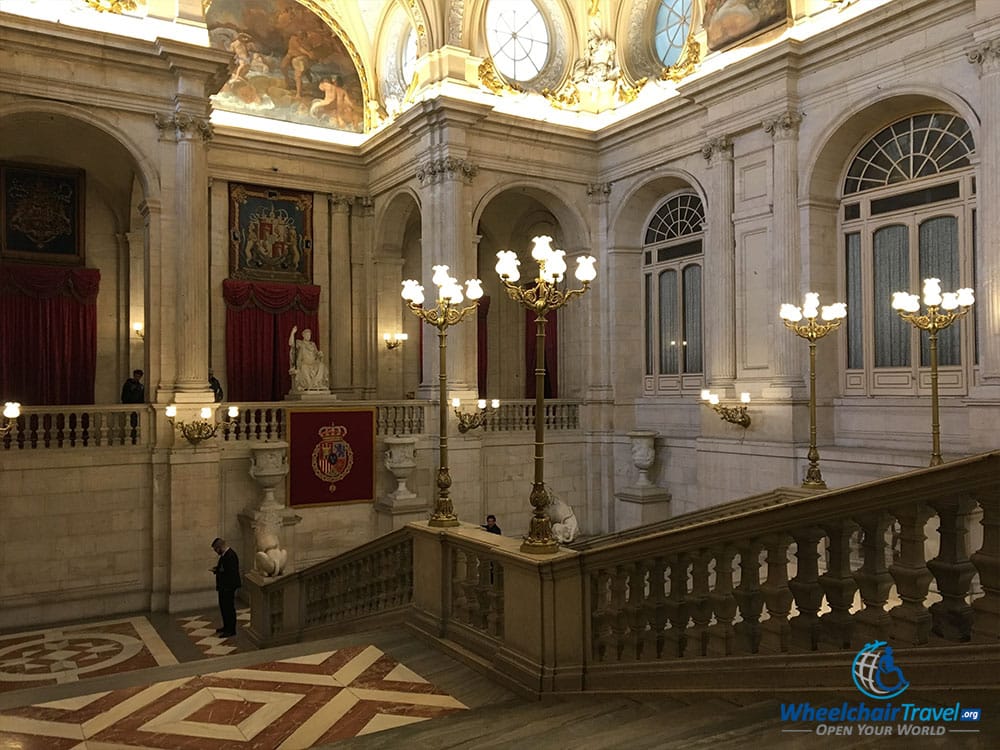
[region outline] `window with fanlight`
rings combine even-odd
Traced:
[[[522,83],[535,79],[543,69],[549,57],[550,35],[546,17],[533,0],[490,0],[485,16],[487,47],[497,71],[508,80]]]
[[[669,393],[696,392],[701,388],[703,364],[702,327],[702,270],[705,215],[701,199],[695,194],[685,192],[668,198],[656,210],[647,225],[643,242],[642,261],[645,333],[644,372],[644,391],[648,393]]]
[[[954,113],[925,113],[899,120],[879,131],[858,149],[845,174],[840,212],[847,309],[845,395],[910,395],[930,389],[928,336],[900,318],[889,304],[894,291],[920,292],[923,278],[938,277],[944,290],[953,291],[961,287],[974,287],[975,209],[974,145],[969,125]],[[965,394],[975,356],[973,316],[939,333],[940,393]]]

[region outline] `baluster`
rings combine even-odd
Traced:
[[[627,629],[627,621],[624,609],[626,598],[626,579],[627,575],[623,566],[619,565],[615,569],[611,582],[611,598],[610,605],[612,620],[612,629],[615,659],[621,662],[625,644],[625,637]]]
[[[467,607],[464,588],[462,584],[465,579],[467,563],[466,554],[463,550],[454,548],[452,558],[452,577],[451,581],[452,591],[452,617],[458,621],[466,620]]]
[[[687,555],[682,553],[668,558],[670,573],[670,591],[666,603],[667,614],[671,627],[665,631],[665,646],[663,650],[664,655],[680,657],[684,656],[688,639],[687,627],[690,621],[689,606],[687,601],[688,593],[688,575],[689,559]]]
[[[466,575],[463,585],[467,607],[466,624],[476,625],[479,619],[479,602],[477,596],[477,590],[479,582],[480,570],[484,564],[476,551],[466,551],[467,564],[466,569]]]
[[[503,566],[498,562],[494,562],[491,572],[492,582],[488,594],[488,612],[486,620],[486,627],[489,634],[499,638],[503,636],[503,610],[504,606],[503,587]]]
[[[926,564],[935,578],[937,589],[943,599],[931,605],[930,610],[932,621],[931,631],[937,636],[950,640],[968,641],[971,636],[974,611],[966,599],[976,570],[969,557],[969,542],[968,535],[971,515],[977,506],[974,499],[965,495],[933,501],[929,504],[937,511],[939,520],[939,552],[937,557]]]
[[[716,623],[709,626],[709,655],[730,655],[734,652],[735,640],[735,631],[733,623],[737,609],[737,604],[733,587],[733,562],[737,552],[735,548],[727,545],[721,548],[714,548],[712,552],[715,558],[715,584],[710,597]]]
[[[645,638],[646,643],[643,650],[643,656],[647,661],[662,658],[667,620],[666,596],[665,592],[667,563],[664,558],[659,557],[647,562],[648,568],[648,592],[644,602],[644,616],[647,627]]]
[[[983,542],[981,548],[971,556],[971,560],[979,574],[984,595],[971,603],[975,613],[971,637],[976,641],[995,643],[1000,637],[1000,497],[995,483],[981,490],[977,499],[982,509],[982,532]]]
[[[111,418],[110,414],[96,413],[92,415],[92,419],[97,419],[99,423],[97,430],[96,446],[100,446],[109,445],[109,427],[108,423]]]
[[[765,539],[767,572],[766,581],[761,587],[769,618],[761,624],[761,649],[770,652],[785,652],[789,650],[790,634],[789,615],[793,597],[788,578],[788,551],[793,540],[791,536],[781,533],[770,535]]]
[[[592,655],[597,662],[604,661],[607,653],[611,632],[611,615],[609,607],[610,595],[610,578],[606,570],[600,569],[591,574],[591,633]]]
[[[642,561],[638,561],[628,567],[628,581],[627,602],[625,610],[628,625],[627,640],[627,657],[634,659],[642,659],[643,639],[645,635],[646,625],[643,613],[646,589],[646,569]]]
[[[689,642],[692,655],[701,656],[707,655],[708,637],[708,628],[712,615],[712,607],[709,588],[709,565],[712,559],[711,553],[706,550],[700,550],[697,554],[692,556],[692,582],[691,591],[688,597],[689,607],[693,624],[689,631]]]
[[[739,647],[749,653],[758,653],[760,641],[760,618],[764,604],[760,581],[760,556],[763,546],[756,540],[737,545],[740,555],[740,583],[734,593],[739,609],[741,620],[735,625]]]
[[[900,524],[900,545],[899,558],[888,568],[902,603],[890,610],[892,637],[908,644],[919,645],[927,643],[931,625],[931,616],[924,604],[933,575],[925,563],[925,525],[934,512],[930,507],[921,503],[915,503],[890,510]]]
[[[490,593],[492,589],[493,569],[493,562],[480,558],[478,569],[478,582],[476,589],[477,610],[474,625],[480,629],[488,629],[490,609]]]
[[[863,609],[854,614],[855,626],[854,636],[858,643],[880,640],[886,640],[889,634],[891,619],[885,608],[893,582],[886,563],[886,553],[890,550],[885,542],[885,534],[892,522],[890,515],[882,510],[858,516],[857,520],[863,530],[862,548],[863,552],[863,561],[860,569],[853,574],[861,594]]]
[[[791,532],[796,544],[797,575],[789,582],[789,588],[793,595],[798,614],[790,620],[790,638],[793,647],[812,651],[818,648],[820,633],[818,613],[822,605],[823,589],[819,582],[819,558],[818,543],[824,536],[823,530],[816,527],[809,527]]]
[[[827,571],[818,578],[831,610],[820,617],[822,639],[838,649],[850,647],[855,623],[851,611],[858,585],[851,568],[851,538],[857,527],[852,521],[834,521],[821,525],[828,535],[828,554]]]

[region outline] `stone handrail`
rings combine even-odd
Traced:
[[[249,595],[252,615],[248,635],[256,645],[263,647],[313,638],[339,630],[398,619],[412,602],[413,589],[412,536],[405,527],[330,559],[282,576],[271,578],[253,572],[246,575],[244,590]]]
[[[125,446],[148,446],[151,440],[149,426],[152,414],[149,405],[137,405],[35,407],[23,410],[20,417],[10,420],[10,429],[4,437],[0,437],[0,448],[10,450],[107,448]]]
[[[222,432],[223,439],[228,441],[265,440],[275,440],[286,439],[286,410],[293,407],[286,403],[259,402],[255,403],[238,403],[240,412],[233,425]],[[376,410],[376,435],[418,435],[424,433],[426,422],[425,413],[431,402],[410,400],[399,401],[357,402],[340,401],[324,404],[344,408],[374,406]],[[298,408],[309,408],[305,404]]]
[[[483,426],[484,432],[508,432],[534,430],[536,405],[535,399],[529,400],[514,400],[502,402],[494,413],[487,417]],[[579,407],[580,401],[547,399],[544,404],[544,417],[546,431],[578,430],[580,425]]]
[[[771,688],[800,689],[825,684],[850,686],[851,652],[874,640],[886,641],[905,656],[909,681],[929,687],[950,684],[942,663],[963,660],[961,685],[994,685],[1000,652],[1000,451],[845,488],[812,494],[789,492],[777,502],[732,503],[721,518],[700,512],[673,519],[667,527],[637,538],[621,538],[581,552],[565,549],[544,559],[518,553],[516,540],[498,539],[471,527],[443,530],[412,523],[417,578],[411,627],[437,639],[514,687],[533,694],[550,691],[665,689],[681,684],[700,689],[755,690]]]

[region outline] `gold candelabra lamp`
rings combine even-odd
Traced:
[[[533,237],[532,257],[538,264],[539,270],[534,285],[518,286],[520,262],[513,251],[501,251],[497,253],[496,270],[509,297],[535,313],[536,331],[536,355],[535,386],[536,392],[534,477],[530,498],[533,511],[528,534],[521,546],[521,551],[533,554],[546,554],[558,551],[558,541],[554,538],[548,513],[549,497],[544,481],[544,388],[545,368],[544,349],[546,313],[564,306],[574,297],[584,294],[596,275],[595,258],[591,256],[578,257],[575,276],[582,284],[582,288],[567,290],[559,288],[566,271],[565,252],[551,248],[552,237],[547,236]]]
[[[740,404],[736,406],[728,406],[720,403],[720,397],[708,389],[702,389],[701,394],[702,403],[711,408],[719,415],[722,420],[742,427],[746,429],[751,425],[751,418],[748,412],[748,405],[751,401],[749,392],[741,392],[740,397]]]
[[[239,411],[238,406],[228,406],[227,413],[228,418],[220,422],[215,417],[215,410],[211,407],[204,407],[200,409],[200,418],[190,422],[176,421],[177,411],[176,405],[168,405],[165,410],[165,414],[168,420],[193,447],[204,441],[215,437],[220,429],[230,429],[235,426]]]
[[[383,340],[387,350],[394,350],[401,346],[408,338],[408,334],[398,332],[393,334],[387,333],[383,334]]]
[[[920,314],[920,299],[917,295],[899,291],[893,294],[891,304],[901,318],[929,334],[929,349],[931,373],[932,434],[932,452],[929,466],[942,465],[940,441],[938,378],[938,333],[967,315],[975,301],[973,289],[963,288],[953,292],[942,292],[939,278],[926,278],[923,287],[923,303],[927,309],[924,314]]]
[[[815,387],[816,369],[816,341],[838,328],[846,316],[846,304],[840,302],[820,308],[818,293],[806,292],[803,307],[783,303],[778,312],[785,325],[797,335],[809,342],[809,387],[810,445],[808,453],[809,466],[801,487],[810,488],[827,488],[819,467],[819,454],[816,442],[816,391]]]
[[[2,414],[4,419],[2,424],[0,424],[0,437],[5,437],[12,428],[16,424],[15,420],[20,416],[20,408],[21,404],[18,402],[5,402],[4,408]]]
[[[448,466],[446,350],[447,328],[460,322],[475,310],[483,292],[480,279],[466,280],[466,295],[472,304],[463,308],[459,307],[463,301],[462,287],[457,280],[449,275],[449,267],[445,265],[433,266],[432,282],[438,287],[438,295],[435,307],[426,309],[422,307],[424,300],[424,288],[414,279],[402,281],[402,296],[411,312],[426,323],[438,329],[439,347],[439,466],[437,476],[438,495],[429,524],[436,527],[451,527],[460,525],[450,497],[451,478]]]
[[[477,402],[477,411],[473,412],[464,412],[460,410],[461,402],[459,398],[453,398],[451,403],[453,408],[454,413],[459,420],[458,429],[461,434],[484,426],[488,417],[495,413],[498,408],[500,403],[498,399],[494,399],[487,405],[486,399],[479,399]]]

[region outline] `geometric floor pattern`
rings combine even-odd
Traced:
[[[153,684],[53,701],[0,712],[0,748],[14,747],[26,750],[103,750],[134,748],[174,750],[302,750],[317,745],[430,719],[466,708],[461,702],[447,695],[373,645],[351,647]]]
[[[215,622],[217,618],[210,615],[201,614],[179,618],[178,622],[188,636],[205,655],[211,657],[228,655],[240,651],[232,639],[222,638],[215,633]],[[246,627],[250,621],[250,609],[237,609],[237,624],[238,628]]]
[[[145,617],[133,617],[85,625],[55,627],[42,630],[0,636],[0,692],[77,681],[83,678],[177,663],[176,659]]]

